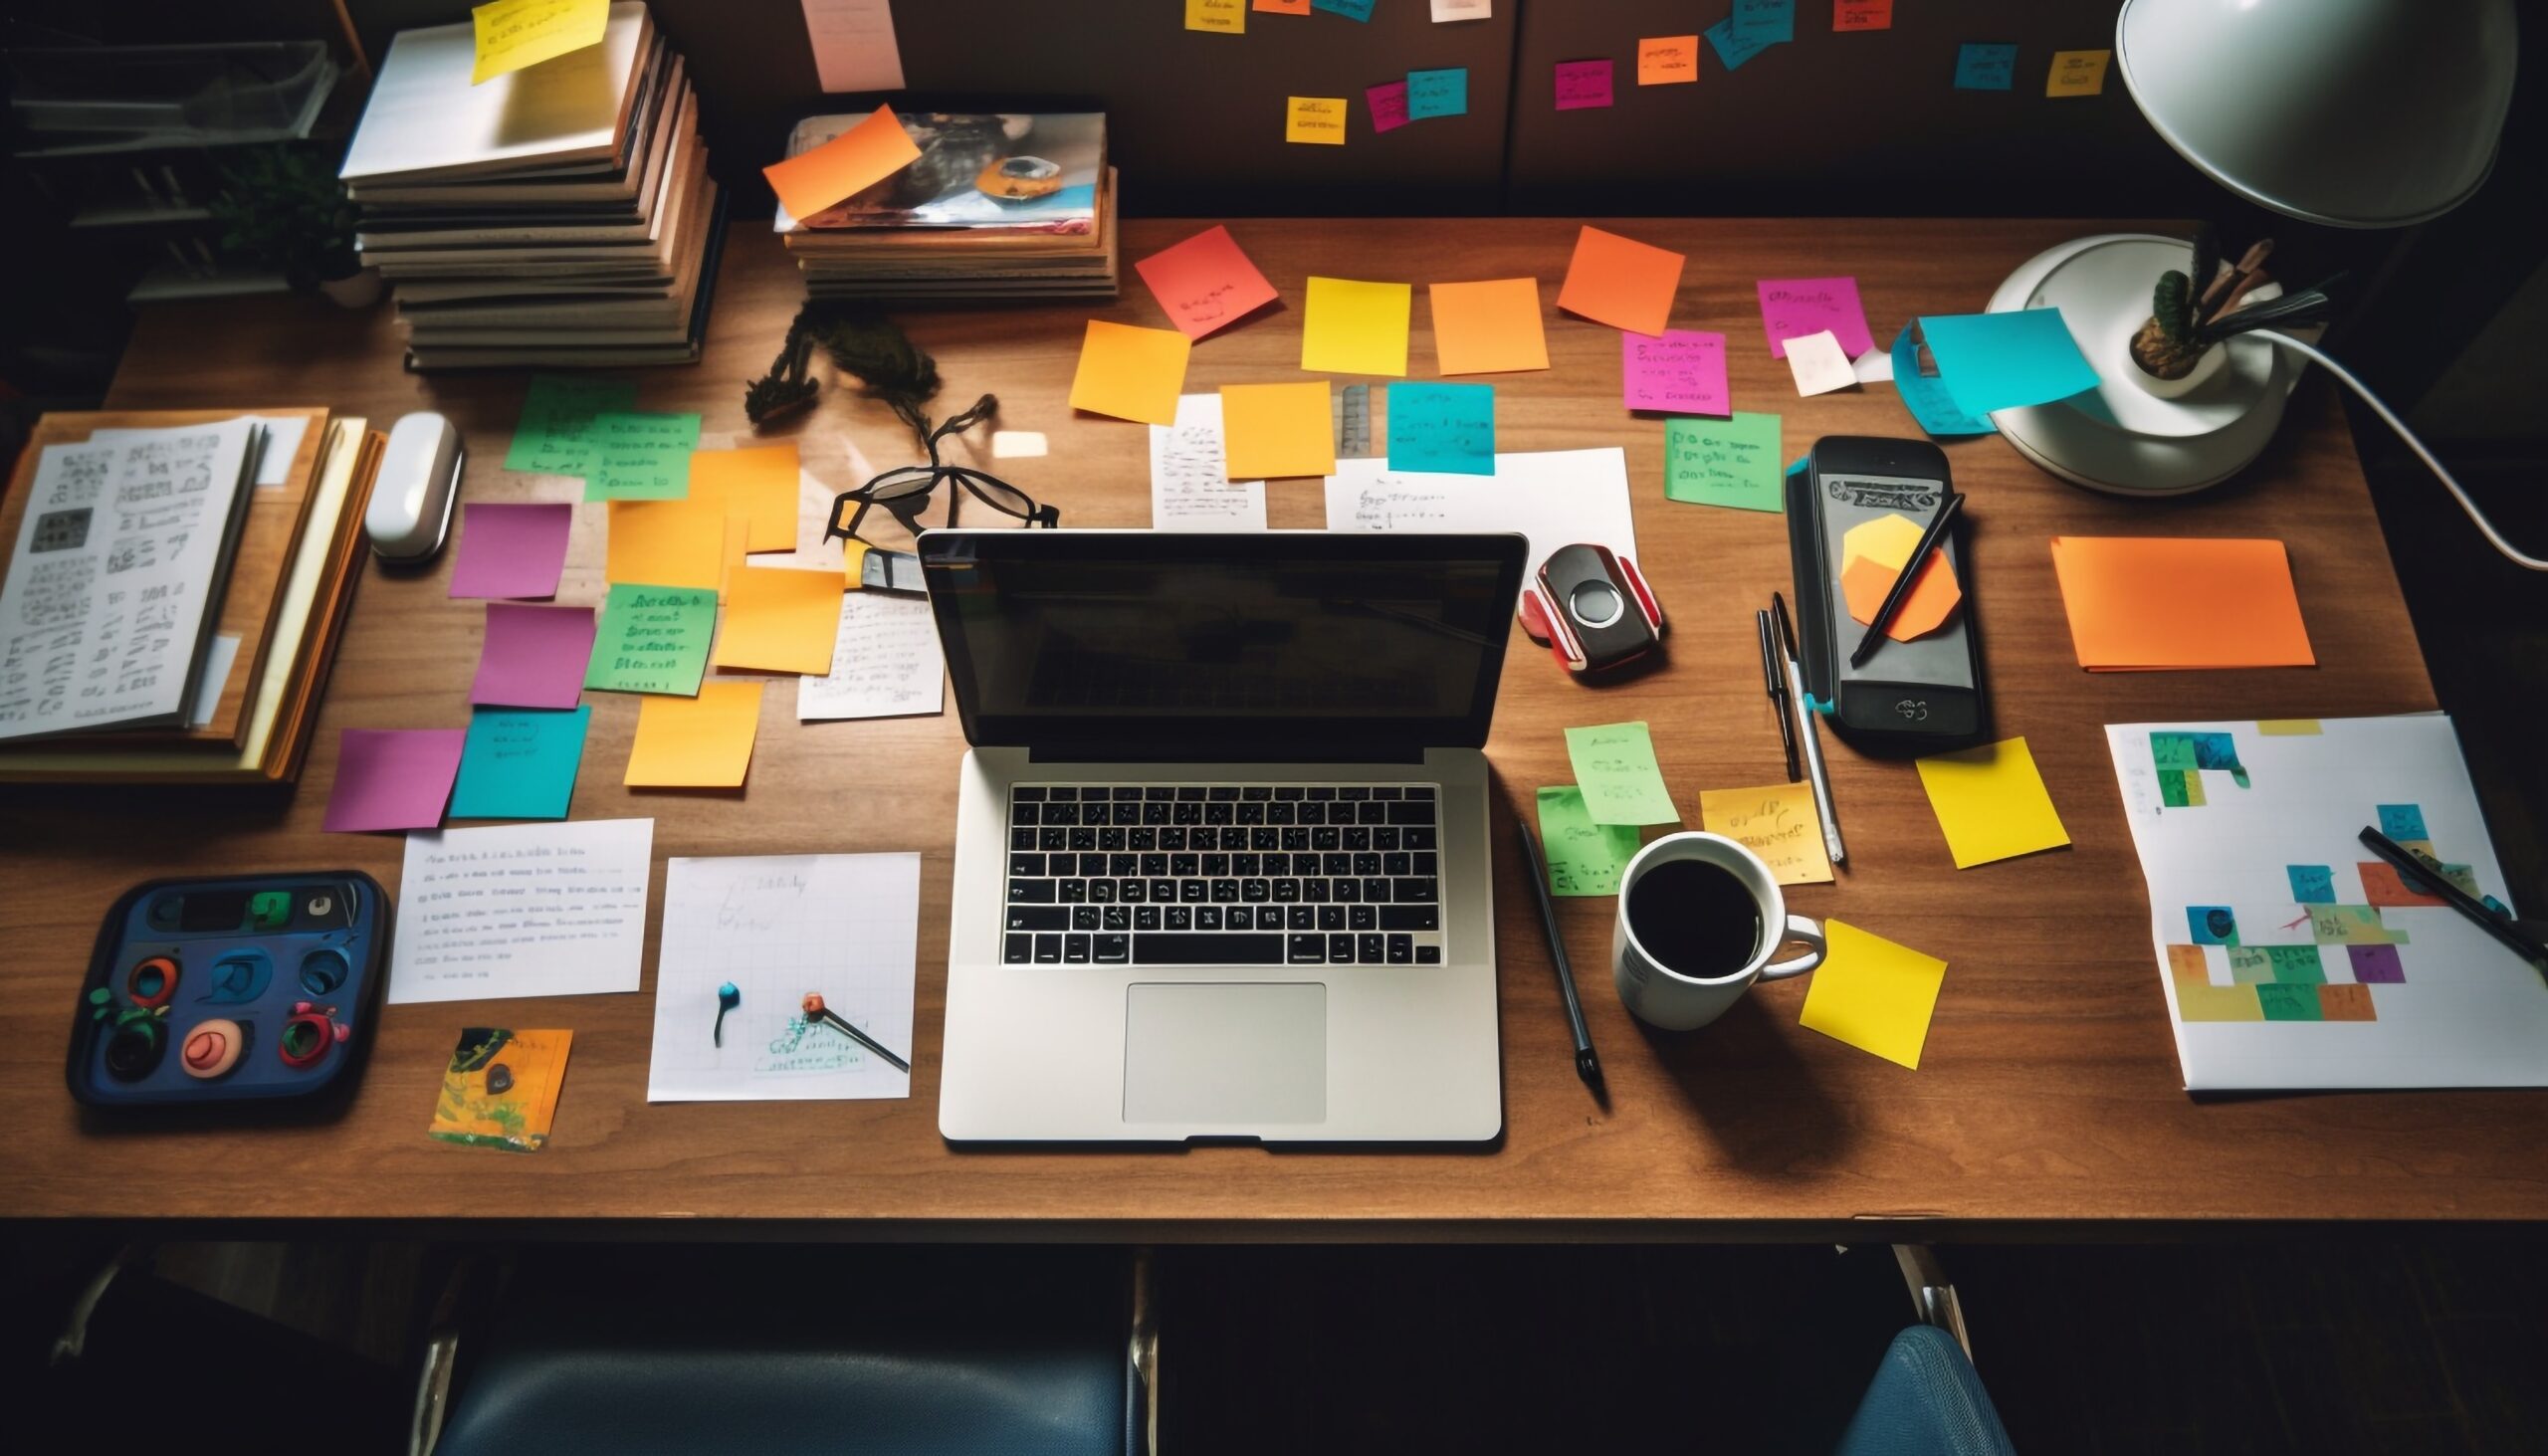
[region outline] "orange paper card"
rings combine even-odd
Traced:
[[[723,619],[712,662],[718,667],[826,676],[830,672],[844,586],[843,576],[830,570],[743,566],[733,569],[724,594]]]
[[[1900,570],[1918,543],[1923,527],[1895,513],[1851,527],[1843,536],[1841,587],[1853,621],[1871,623]],[[1932,551],[1886,628],[1886,636],[1905,643],[1944,626],[1960,601],[1960,584],[1944,551]]]
[[[640,701],[639,720],[623,782],[637,787],[740,787],[744,782],[756,734],[763,685],[759,680],[705,682],[697,699],[645,695]]]
[[[1694,83],[1699,79],[1699,35],[1647,38],[1639,40],[1637,59],[1637,85],[1648,86]]]
[[[732,557],[730,535],[740,540],[747,528],[740,517],[731,516],[727,503],[712,497],[664,501],[613,501],[609,505],[605,581],[718,590]]]
[[[1136,263],[1136,269],[1176,326],[1190,338],[1199,339],[1276,299],[1278,294],[1235,243],[1225,226],[1216,226]]]
[[[1332,475],[1336,470],[1330,384],[1322,381],[1226,386],[1220,390],[1226,478],[1232,481]]]
[[[1593,321],[1648,335],[1660,335],[1666,328],[1685,260],[1684,256],[1585,225],[1581,231],[1558,302],[1560,308]]]
[[[799,456],[794,442],[779,445],[693,453],[690,471],[690,500],[722,500],[728,513],[743,518],[746,523],[743,551],[788,551],[795,549],[799,487]]]
[[[1191,346],[1190,338],[1178,330],[1141,327],[1093,319],[1089,321],[1068,402],[1076,409],[1148,424],[1172,425]]]
[[[1309,15],[1311,8],[1311,0],[1253,0],[1251,8],[1258,12],[1291,15]]]
[[[1536,279],[1523,278],[1482,282],[1433,284],[1428,288],[1439,373],[1443,376],[1550,368]]]
[[[802,220],[854,195],[920,158],[920,152],[889,105],[881,105],[870,116],[825,144],[762,169],[789,216]]]
[[[2314,665],[2283,542],[2275,539],[2055,537],[2051,541],[2053,560],[2079,663],[2090,670],[2150,670]]]

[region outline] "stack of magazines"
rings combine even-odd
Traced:
[[[912,113],[898,117],[923,155],[882,182],[804,220],[778,211],[775,229],[803,272],[811,298],[936,301],[1113,297],[1118,290],[1114,173],[1107,165],[1103,113]],[[818,147],[867,117],[863,113],[810,116],[792,130],[786,153],[792,157]]]
[[[473,86],[474,34],[470,23],[401,32],[391,43],[340,174],[360,212],[357,249],[394,287],[411,368],[604,366],[696,361],[705,327],[724,231],[721,202],[698,131],[696,99],[683,66],[639,0],[618,0],[599,44]]]

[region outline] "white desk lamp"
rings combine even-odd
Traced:
[[[2158,133],[2205,174],[2253,203],[2298,219],[2340,227],[2395,228],[2426,221],[2458,206],[2487,178],[2510,102],[2516,46],[2513,0],[2125,0],[2117,21],[2115,58],[2129,93]],[[2298,333],[2263,327],[2215,344],[2192,378],[2172,384],[2146,373],[2129,355],[2131,337],[2151,315],[2151,292],[2163,272],[2189,268],[2192,250],[2184,240],[2136,234],[2080,238],[2055,247],[2018,267],[1992,297],[1992,312],[2055,306],[2103,380],[2097,389],[2053,404],[1996,412],[1994,422],[2017,450],[2060,478],[2119,495],[2175,495],[2200,490],[2231,477],[2264,449],[2305,360],[2318,363],[2363,398],[2439,476],[2496,549],[2530,570],[2548,569],[2501,538],[2438,460],[2361,381]],[[2277,296],[2270,285],[2246,296],[2251,305]]]

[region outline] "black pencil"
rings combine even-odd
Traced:
[[[1960,509],[1962,494],[1950,492],[1944,496],[1910,555],[1900,570],[1849,659],[1851,668],[1860,667],[1877,649],[1884,637],[1886,624],[1899,608],[1931,551],[1941,540]]]
[[[1582,1080],[1598,1093],[1603,1082],[1600,1064],[1590,1037],[1577,986],[1563,940],[1547,881],[1547,869],[1520,804],[1515,806],[1516,827],[1523,850],[1523,868],[1533,885],[1535,901],[1548,942],[1574,1042],[1576,1067]]]
[[[1788,694],[1770,614],[1766,609],[1756,610],[1756,625],[1758,629],[1766,689],[1780,728],[1788,780],[1793,783],[1802,776],[1798,748],[1788,703]]]

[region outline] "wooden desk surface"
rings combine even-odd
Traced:
[[[2196,1102],[2181,1091],[2138,873],[2099,726],[2120,721],[2396,713],[2435,704],[2354,453],[2330,397],[2310,388],[2266,460],[2232,486],[2177,503],[2119,503],[2057,483],[1992,437],[1947,446],[1969,506],[1999,728],[2028,737],[2074,847],[1957,872],[1912,770],[1826,740],[1852,862],[1838,885],[1795,889],[1795,910],[1842,918],[1950,962],[1921,1071],[1884,1063],[1797,1025],[1804,982],[1764,987],[1711,1029],[1680,1036],[1641,1032],[1607,987],[1608,899],[1560,903],[1612,1097],[1605,1110],[1576,1080],[1540,932],[1511,856],[1497,856],[1507,1138],[1489,1152],[955,1151],[936,1132],[956,718],[798,726],[789,687],[768,693],[749,786],[742,795],[631,793],[619,784],[638,703],[598,693],[573,817],[653,816],[656,856],[919,850],[924,857],[915,1095],[905,1102],[648,1106],[654,942],[641,994],[388,1008],[361,1089],[336,1122],[236,1132],[128,1132],[84,1119],[62,1090],[63,1045],[80,970],[108,900],[145,875],[355,865],[396,886],[400,837],[319,833],[340,728],[462,725],[484,608],[444,596],[447,568],[362,582],[308,773],[288,801],[215,793],[7,791],[0,807],[0,1099],[12,1122],[0,1216],[822,1220],[838,1236],[1312,1237],[1832,1236],[1863,1220],[2089,1225],[2207,1219],[2527,1218],[2548,1214],[2548,1154],[2535,1094],[2330,1095]],[[1600,692],[1574,685],[1517,635],[1490,751],[1510,792],[1568,780],[1565,725],[1647,719],[1678,801],[1780,775],[1779,737],[1760,684],[1750,612],[1789,576],[1781,518],[1669,504],[1661,494],[1663,423],[1620,411],[1616,333],[1554,312],[1575,222],[1257,221],[1233,226],[1285,304],[1196,347],[1187,388],[1295,377],[1305,276],[1542,279],[1552,370],[1496,377],[1505,450],[1625,445],[1644,563],[1673,621],[1669,670]],[[1701,221],[1624,223],[1624,232],[1690,253],[1674,323],[1726,332],[1738,404],[1782,414],[1791,457],[1820,434],[1915,432],[1890,387],[1801,399],[1760,338],[1755,279],[1853,273],[1885,336],[1914,312],[1974,311],[2018,261],[2090,227],[2063,221]],[[466,500],[573,500],[573,484],[498,470],[524,380],[402,374],[389,308],[356,314],[298,298],[147,310],[109,402],[117,408],[324,403],[386,423],[412,408],[447,412],[472,444]],[[2314,670],[2089,676],[2073,660],[2046,544],[2053,532],[2282,536],[2322,666]],[[1047,432],[1052,454],[1000,467],[1076,526],[1147,525],[1147,429],[1066,408],[1084,306],[901,313],[944,366],[948,408],[995,390],[1005,427]],[[424,1138],[440,1067],[467,1023],[574,1028],[574,1057],[550,1145],[530,1157],[451,1147]],[[642,408],[703,410],[707,432],[743,431],[742,383],[764,369],[800,297],[796,272],[758,224],[738,224],[701,365],[637,372]],[[883,408],[831,387],[798,433],[810,467],[848,488],[842,436],[880,466],[908,459],[908,439]],[[1162,323],[1128,264],[1198,225],[1128,223],[1125,294],[1098,316]],[[561,601],[596,601],[604,548],[600,511],[580,512]],[[1272,524],[1321,524],[1315,482],[1269,488]],[[1418,301],[1412,365],[1430,375],[1429,310]]]

